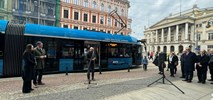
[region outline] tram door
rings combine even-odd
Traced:
[[[0,48],[0,76],[4,75],[3,74],[3,63],[4,49],[5,43],[4,42],[5,38],[4,40],[4,35],[0,33],[0,45],[1,43]]]
[[[89,65],[88,66],[89,62],[87,58],[87,54],[90,47],[94,47],[95,52],[97,59],[96,57],[95,65],[95,69],[98,69],[100,65],[100,42],[97,42],[85,41],[84,46],[84,70],[87,70]]]
[[[81,70],[85,69],[84,68],[83,63],[84,56],[83,52],[84,50],[84,46],[83,48],[84,42],[82,41],[75,41],[74,44],[74,63],[73,70],[78,70],[76,71]]]

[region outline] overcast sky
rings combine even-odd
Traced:
[[[143,36],[144,26],[148,27],[163,19],[168,16],[171,12],[173,14],[181,12],[180,11],[180,1],[181,1],[181,9],[182,11],[187,10],[192,8],[194,4],[197,4],[199,8],[202,8],[213,7],[213,0],[133,0],[129,0],[130,2],[129,14],[129,18],[133,19],[132,20],[132,32],[131,36],[133,36],[139,39],[143,38]]]

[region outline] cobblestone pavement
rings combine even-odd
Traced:
[[[145,94],[140,90],[146,90],[145,93],[148,92],[152,91],[156,89],[150,90],[147,89],[147,85],[152,82],[161,77],[158,73],[158,69],[151,64],[150,65],[147,72],[142,70],[144,69],[140,68],[137,68],[133,69],[132,68],[130,72],[127,72],[127,70],[123,70],[111,71],[103,72],[103,74],[96,73],[95,75],[96,81],[93,82],[98,84],[96,85],[91,84],[93,85],[83,84],[88,81],[86,81],[86,73],[71,73],[67,76],[64,74],[45,75],[43,79],[43,81],[47,84],[43,86],[38,86],[38,88],[37,88],[29,94],[23,94],[21,93],[22,81],[20,77],[12,78],[8,78],[0,79],[0,100],[16,100],[14,99],[23,100],[91,100],[104,99],[108,100],[115,99],[113,100],[121,99],[125,99],[121,97],[126,97],[126,99],[127,100],[141,100],[141,97],[140,99],[132,98],[128,98],[127,94],[137,94],[141,93]],[[176,93],[180,94],[178,90],[169,85],[156,85],[158,86],[153,86],[153,87],[157,87],[157,90],[161,90],[164,87],[171,87],[167,90],[172,90]],[[179,86],[181,79],[179,78],[180,74],[178,72],[175,78],[171,77],[167,77],[173,82],[176,82]],[[169,76],[169,72],[166,71],[166,76]],[[192,81],[196,84],[196,80]],[[207,83],[207,87],[211,84]],[[188,93],[191,90],[187,90]],[[150,89],[152,89],[152,87],[150,87]],[[154,100],[157,98],[153,99]]]

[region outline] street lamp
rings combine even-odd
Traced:
[[[210,22],[211,19],[212,21],[212,16],[207,22],[206,28],[210,28],[211,27]]]
[[[37,1],[39,2],[35,1],[34,0],[34,4],[38,6],[38,25],[40,22],[40,0]]]

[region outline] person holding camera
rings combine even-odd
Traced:
[[[176,77],[174,75],[175,73],[175,69],[178,64],[178,57],[174,54],[176,53],[172,52],[169,57],[168,60],[168,65],[170,69],[170,73],[171,75],[169,76],[174,77]]]
[[[89,61],[88,60],[88,65],[87,78],[90,85],[90,72],[92,72],[92,80],[95,81],[94,77],[94,73],[95,69],[94,71],[95,63],[95,61],[97,57],[96,58],[96,53],[93,47],[90,47],[89,51],[87,55],[87,57]]]
[[[37,85],[46,85],[42,82],[43,70],[45,66],[45,59],[47,56],[46,57],[46,52],[43,48],[43,43],[40,41],[39,40],[36,44],[37,46],[34,51],[35,57],[36,57],[37,65],[35,67],[35,74],[34,72],[35,76],[34,74],[33,84],[36,86]]]

